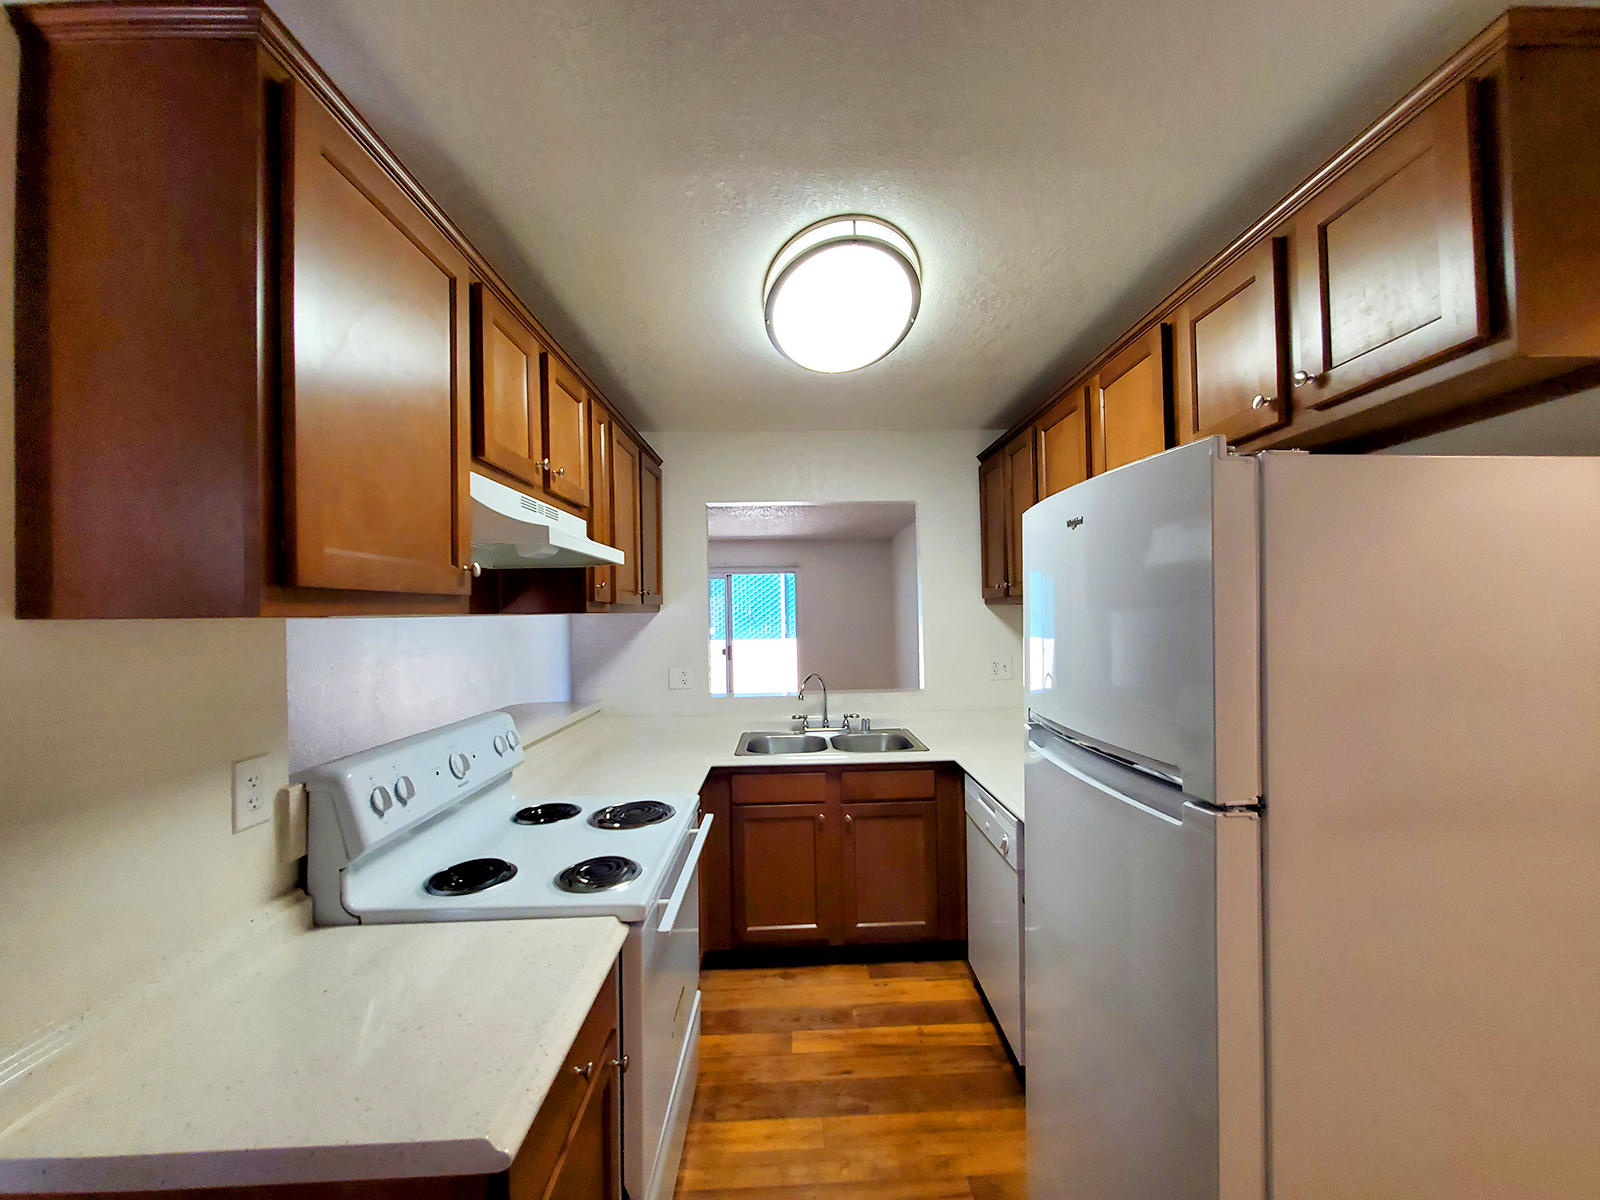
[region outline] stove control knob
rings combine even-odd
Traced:
[[[508,747],[505,737],[497,735],[493,740],[493,747],[497,755],[503,756],[507,751]]]
[[[392,800],[389,790],[381,785],[374,788],[369,798],[369,805],[376,815],[381,818],[392,808]]]
[[[516,748],[519,743],[518,735],[515,730],[506,732],[505,739],[508,750]]]
[[[453,776],[458,779],[464,779],[470,767],[470,761],[464,753],[457,753],[450,756],[449,761],[449,767]]]
[[[402,775],[397,780],[393,789],[394,798],[402,805],[406,805],[415,797],[416,791],[414,783],[409,776]]]

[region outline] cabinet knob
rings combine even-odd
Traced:
[[[611,1066],[623,1073],[626,1073],[630,1064],[629,1055],[623,1054],[620,1058],[612,1060]]]
[[[825,821],[825,813],[819,812],[817,815],[817,820],[819,824],[823,824]]]
[[[555,469],[554,474],[557,476],[564,476],[565,472],[565,467],[559,467]]]
[[[1296,370],[1292,377],[1295,386],[1302,386],[1315,381],[1320,377],[1318,375],[1301,370]]]
[[[1252,408],[1258,410],[1273,406],[1275,402],[1274,398],[1269,398],[1263,395],[1257,394],[1252,401]]]
[[[574,1074],[582,1077],[583,1079],[588,1080],[592,1077],[594,1066],[592,1061],[579,1066],[575,1065],[571,1069]]]
[[[845,823],[848,825],[853,825],[853,814],[845,814]]]
[[[547,471],[550,469],[550,461],[548,457],[545,457],[540,464],[541,468]]]

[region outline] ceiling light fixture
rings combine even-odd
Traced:
[[[763,293],[766,327],[775,348],[797,365],[816,372],[841,373],[863,368],[885,357],[904,339],[917,315],[921,293],[920,264],[915,247],[901,231],[876,217],[839,215],[811,225],[793,237],[778,253],[767,273]]]

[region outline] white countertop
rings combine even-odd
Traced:
[[[0,1064],[0,1193],[135,1190],[497,1172],[509,1166],[625,938],[625,927],[612,917],[313,928],[309,901],[299,892],[272,904],[257,918],[86,1015],[47,1030]],[[930,748],[924,752],[735,756],[739,733],[765,724],[741,715],[696,719],[627,718],[569,704],[520,706],[514,713],[527,746],[514,783],[523,795],[696,793],[713,766],[955,762],[1022,818],[1024,722],[1008,710],[937,712],[874,720],[877,728],[907,727]]]
[[[497,1172],[509,1166],[622,945],[626,927],[610,918],[311,928],[309,901],[297,893],[220,947],[209,947],[104,1013],[72,1024],[58,1054],[0,1090],[0,1192],[129,1190]]]
[[[906,728],[928,746],[928,750],[869,754],[832,751],[783,755],[735,756],[741,732],[783,728],[750,716],[678,718],[628,717],[576,709],[570,726],[527,749],[527,759],[513,779],[519,793],[534,799],[565,794],[697,793],[711,767],[800,766],[804,765],[957,763],[1018,819],[1025,819],[1023,795],[1025,719],[1020,710],[1000,709],[925,712],[913,715],[873,717],[874,729]]]

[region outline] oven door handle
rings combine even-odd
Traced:
[[[677,884],[658,929],[660,934],[671,934],[681,908],[686,898],[691,881],[696,877],[698,863],[708,839],[713,820],[713,814],[703,814],[693,846],[682,870]]]

